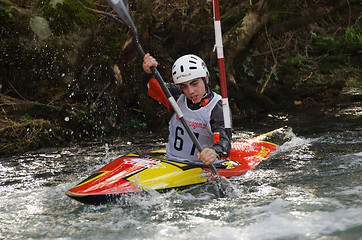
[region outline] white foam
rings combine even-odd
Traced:
[[[362,158],[362,152],[358,152],[360,153],[355,153],[356,156],[361,156]]]
[[[350,208],[342,208],[331,212],[327,211],[316,211],[308,213],[295,211],[291,211],[285,207],[290,205],[281,199],[277,199],[265,207],[263,212],[254,212],[257,216],[253,216],[250,221],[243,221],[229,222],[217,221],[195,224],[195,228],[181,234],[177,231],[177,236],[173,236],[173,239],[193,239],[196,235],[200,239],[214,239],[247,240],[251,239],[255,240],[282,239],[289,239],[293,238],[304,239],[312,239],[317,238],[359,226],[362,226],[362,220],[361,216],[362,212],[362,207]]]
[[[298,137],[294,135],[291,139],[291,140],[286,142],[280,146],[279,146],[275,152],[275,154],[282,152],[289,152],[290,150],[298,148],[302,146],[308,146],[312,143],[319,140],[316,138],[317,139],[308,138]]]

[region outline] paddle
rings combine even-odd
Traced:
[[[133,40],[137,48],[139,55],[143,58],[145,54],[139,41],[137,30],[123,1],[124,0],[106,0],[115,12],[116,12],[120,19],[117,20],[128,26],[132,33]],[[181,110],[174,99],[166,85],[162,77],[158,71],[156,67],[151,67],[151,70],[162,89],[171,105],[187,132],[198,151],[201,152],[203,149],[200,144],[198,140],[192,131],[184,118]],[[214,165],[210,164],[209,167],[217,183],[218,189],[221,197],[225,196],[225,192],[223,191],[222,186],[221,179]]]

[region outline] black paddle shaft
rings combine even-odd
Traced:
[[[138,52],[143,60],[145,53],[140,43],[136,27],[133,22],[123,1],[124,0],[107,0],[110,6],[112,7],[119,17],[119,21],[127,25],[130,29],[132,33],[132,36]],[[189,126],[183,116],[182,112],[166,85],[161,75],[156,67],[151,67],[151,70],[166,96],[172,107],[175,111],[180,120],[190,137],[199,152],[203,150],[198,140],[195,135],[191,130]],[[220,177],[214,165],[210,164],[208,166],[217,181],[219,181]]]

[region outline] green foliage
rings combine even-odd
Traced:
[[[176,61],[175,60],[174,61],[172,57],[169,57],[165,60],[172,64]]]
[[[89,27],[93,26],[96,22],[97,18],[95,14],[88,10],[83,7],[95,8],[94,4],[92,0],[65,0],[61,3],[58,3],[54,6],[50,0],[40,0],[36,3],[36,7],[41,9],[45,18],[50,22],[50,26],[53,32],[57,35],[65,34],[76,29],[76,25],[84,27]]]
[[[259,79],[256,81],[260,84],[261,84],[266,81],[267,77],[271,74],[269,72],[273,70],[272,75],[272,76],[275,81],[279,81],[279,78],[277,72],[277,68],[273,69],[273,67],[271,66],[264,65],[262,71],[255,71],[255,69],[253,65],[253,58],[250,56],[248,56],[243,60],[242,65],[242,72],[247,76],[245,77],[250,78]],[[250,52],[253,54],[257,54],[260,52],[256,49],[252,49],[251,47]],[[257,57],[255,61],[254,59],[254,63],[257,59]]]
[[[247,74],[247,76],[252,77],[254,77],[255,76],[252,70],[249,68],[251,63],[251,57],[246,57],[243,62],[242,65],[243,72]]]
[[[221,94],[221,89],[219,85],[217,83],[213,89],[213,91],[219,94]]]
[[[147,126],[147,124],[143,121],[139,119],[133,118],[131,118],[130,121],[131,127],[135,128],[136,129],[145,129]]]
[[[336,39],[330,36],[323,35],[319,36],[315,33],[311,31],[310,37],[312,40],[313,47],[318,51],[322,52],[343,53],[347,53],[354,54],[358,52],[362,49],[362,34],[361,36],[362,28],[362,17],[359,17],[354,25],[346,29],[345,33],[340,39]]]
[[[29,113],[25,113],[24,115],[20,117],[20,122],[25,122],[33,119],[30,115]]]
[[[345,33],[342,40],[343,44],[347,50],[351,52],[356,51],[356,52],[361,51],[362,47],[362,17],[359,17],[354,25],[348,28]]]
[[[263,68],[263,73],[259,80],[258,81],[259,85],[260,84],[264,83],[267,79],[268,76],[270,75],[270,71],[273,71],[271,74],[272,74],[272,79],[276,80],[274,81],[279,81],[279,78],[277,72],[278,72],[276,67],[275,69],[274,67],[274,71],[271,65],[270,68],[270,69],[266,67]]]
[[[329,36],[318,36],[316,33],[312,32],[311,35],[312,42],[314,46],[318,51],[325,52],[336,52],[336,51],[341,49],[341,42],[334,39],[333,37]]]
[[[312,64],[314,63],[312,61],[307,59],[299,53],[298,53],[293,57],[291,57],[287,62],[288,65],[294,66],[299,68],[306,68]]]

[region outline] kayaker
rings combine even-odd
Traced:
[[[205,63],[200,57],[191,54],[183,56],[177,59],[172,68],[172,75],[174,84],[168,83],[167,86],[175,99],[191,129],[194,133],[203,148],[203,152],[199,153],[187,133],[177,115],[173,111],[171,106],[157,81],[153,76],[151,69],[152,66],[157,67],[158,61],[148,53],[144,56],[143,69],[143,80],[147,88],[148,95],[165,105],[172,114],[169,124],[169,140],[166,146],[166,158],[177,160],[201,160],[204,164],[208,165],[212,163],[217,159],[229,156],[231,147],[231,137],[225,132],[221,96],[210,89],[209,84],[209,73]]]

